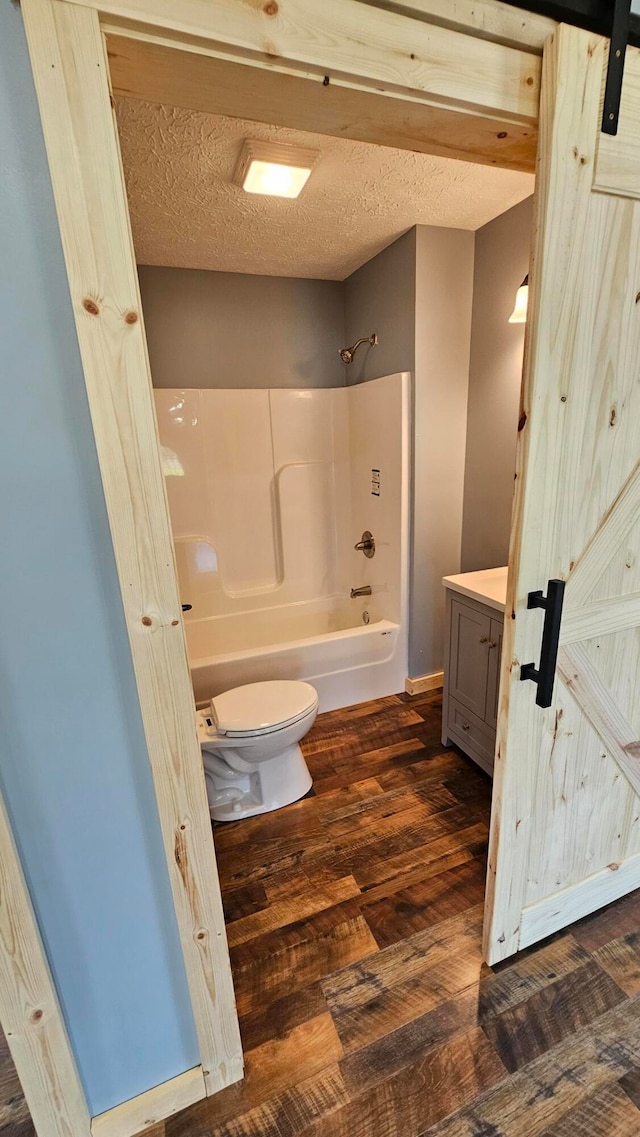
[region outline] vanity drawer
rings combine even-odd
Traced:
[[[447,728],[449,737],[487,772],[492,774],[494,762],[495,742],[495,732],[484,722],[450,696],[448,702],[448,715]]]

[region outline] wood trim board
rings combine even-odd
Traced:
[[[492,0],[377,0],[377,6],[425,20],[523,50],[534,51],[541,55],[545,41],[558,25],[556,21],[546,16],[514,7],[506,3],[496,3]]]
[[[118,20],[146,24],[147,31],[172,32],[182,37],[182,43],[202,41],[240,61],[253,60],[276,70],[300,68],[374,89],[474,113],[482,112],[501,120],[532,124],[537,121],[540,92],[541,63],[538,56],[441,26],[422,23],[403,15],[346,0],[324,0],[320,6],[312,0],[281,0],[274,4],[249,5],[239,0],[185,0],[172,4],[149,0],[82,0],[82,5],[92,8],[117,25]]]
[[[201,1066],[197,1066],[119,1105],[93,1117],[91,1121],[91,1137],[134,1137],[138,1133],[167,1118],[206,1096],[206,1089]]]
[[[40,1137],[90,1137],[90,1117],[71,1046],[30,898],[4,803],[0,796],[0,1019],[34,1124]]]
[[[436,690],[442,687],[444,678],[444,671],[439,671],[428,675],[420,676],[415,678],[407,677],[405,681],[405,691],[412,696]]]
[[[106,32],[112,94],[209,113],[219,114],[370,143],[530,172],[534,172],[538,130],[535,123],[517,123],[471,112],[464,114],[446,107],[431,105],[416,97],[392,97],[381,91],[362,89],[337,78],[325,84],[321,75],[247,64],[212,53],[198,45],[197,49],[178,48],[157,37],[140,37],[132,29],[107,25]]]
[[[23,0],[22,9],[35,79],[91,413],[168,868],[207,1091],[212,1093],[242,1076],[242,1053],[201,757],[197,736],[163,477],[159,457],[154,407],[125,189],[107,79],[108,68],[98,14],[93,9],[59,0]]]
[[[583,880],[523,909],[520,932],[519,945],[520,950],[618,899],[640,886],[640,854],[636,854],[620,863],[612,863],[604,869]]]

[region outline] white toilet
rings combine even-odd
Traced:
[[[298,800],[311,788],[312,780],[299,744],[314,723],[318,710],[318,694],[310,684],[299,681],[269,681],[241,686],[212,698],[209,707],[198,712],[198,733],[202,751],[211,819],[219,821],[231,821],[274,810]]]

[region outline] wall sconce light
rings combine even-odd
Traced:
[[[509,318],[509,323],[526,323],[528,302],[528,290],[529,278],[527,274],[517,291],[514,308]]]
[[[244,139],[233,180],[247,192],[257,194],[290,198],[297,198],[305,185],[319,157],[319,151],[272,143]]]

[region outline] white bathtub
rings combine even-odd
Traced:
[[[240,684],[278,678],[305,679],[318,689],[322,711],[402,691],[407,673],[407,610],[410,376],[404,372],[347,388],[313,389],[156,390],[156,399],[182,602],[191,606],[185,618],[189,659],[197,704]],[[370,559],[354,548],[366,530],[375,535],[375,556]],[[369,586],[372,595],[351,600],[350,590]]]
[[[311,682],[319,694],[321,712],[403,690],[406,673],[406,643],[399,624],[383,619],[354,625],[355,619],[362,620],[362,601],[333,604],[326,600],[298,606],[293,605],[261,612],[261,627],[256,627],[256,613],[188,621],[186,628],[190,667],[197,706],[201,706],[213,696],[240,684],[275,679],[301,679]],[[357,605],[355,612],[347,607],[349,603]]]

